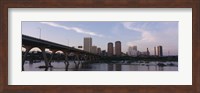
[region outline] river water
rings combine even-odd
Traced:
[[[70,61],[69,64],[68,68],[67,69],[63,61],[59,61],[61,62],[53,62],[51,63],[53,67],[49,68],[48,71],[82,71],[178,71],[178,62],[166,62],[150,61],[146,62],[144,61],[128,62],[130,63],[125,62],[121,62],[103,63],[84,63],[84,62],[78,66],[78,69],[75,65],[74,62]],[[42,61],[35,63],[29,63],[29,61],[26,61],[24,65],[24,70],[27,71],[42,71],[46,70],[43,68],[39,68],[39,66],[43,66],[45,65],[44,61]]]

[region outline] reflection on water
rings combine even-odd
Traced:
[[[78,67],[77,69],[76,64],[75,66],[74,62],[70,61],[68,67],[62,61],[60,62],[53,62],[50,64],[54,67],[49,67],[48,71],[178,71],[178,62],[154,62],[156,61],[147,62],[141,61],[128,63],[124,62],[108,63],[81,63]],[[24,65],[25,72],[26,71],[42,71],[46,70],[44,68],[40,68],[40,66],[44,66],[45,65],[44,61],[39,62],[35,63],[31,63],[28,61],[26,61]]]

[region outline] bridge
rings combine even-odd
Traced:
[[[52,42],[40,39],[25,35],[22,35],[22,47],[24,47],[26,49],[25,52],[22,57],[22,71],[24,71],[24,65],[27,55],[32,48],[36,47],[40,49],[42,53],[43,59],[44,57],[45,67],[46,72],[51,65],[51,62],[54,54],[58,51],[62,51],[64,53],[65,57],[65,58],[64,62],[67,67],[68,67],[69,63],[69,59],[68,61],[69,56],[74,56],[74,60],[73,58],[76,67],[78,67],[80,63],[80,61],[96,60],[101,57],[100,56],[100,55],[95,54],[72,47],[67,46]],[[45,50],[46,49],[48,49],[52,51],[51,56],[48,60]]]

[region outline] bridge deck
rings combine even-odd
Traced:
[[[64,50],[71,52],[76,52],[85,54],[94,55],[98,55],[96,54],[95,54],[85,51],[71,47],[67,46],[52,42],[40,39],[25,35],[22,35],[22,45],[26,45],[30,46],[39,47],[39,46],[51,49]]]

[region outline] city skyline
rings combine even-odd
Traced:
[[[65,45],[78,47],[79,46],[83,46],[83,38],[86,37],[91,37],[93,42],[93,46],[97,46],[101,48],[101,50],[107,50],[107,43],[110,42],[121,41],[122,52],[126,53],[128,49],[129,46],[137,46],[138,50],[141,51],[146,51],[147,47],[149,50],[151,55],[154,55],[154,47],[160,45],[164,47],[163,51],[163,55],[168,55],[169,50],[170,51],[170,55],[178,55],[178,22],[174,21],[168,22],[67,22],[63,21],[45,22],[39,22],[35,21],[37,22],[22,22],[22,34],[23,34],[50,41]]]

